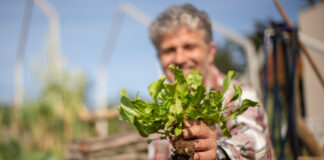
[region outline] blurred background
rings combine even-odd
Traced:
[[[126,88],[131,95],[139,94],[144,99],[150,100],[147,90],[148,85],[163,75],[154,47],[150,41],[147,26],[161,12],[171,5],[190,3],[198,8],[207,12],[213,22],[214,37],[217,47],[215,65],[226,73],[230,68],[239,72],[238,78],[255,87],[262,95],[267,110],[273,137],[278,158],[291,159],[301,156],[323,156],[324,135],[323,104],[324,91],[323,80],[319,80],[308,60],[303,55],[294,60],[294,52],[304,54],[296,38],[297,29],[301,33],[297,35],[305,44],[321,75],[324,75],[324,41],[323,22],[324,6],[321,0],[286,0],[280,2],[292,23],[292,27],[286,23],[272,0],[248,0],[244,1],[226,0],[187,1],[183,0],[175,1],[168,0],[160,1],[137,0],[127,1],[97,0],[88,1],[66,0],[0,0],[0,159],[83,159],[97,159],[101,156],[129,159],[121,156],[124,152],[108,146],[101,148],[103,152],[97,153],[99,149],[92,149],[93,146],[100,146],[98,137],[105,137],[104,141],[109,141],[127,138],[136,145],[141,144],[142,148],[137,146],[143,154],[139,155],[132,151],[127,156],[137,159],[146,159],[146,147],[141,139],[135,135],[134,142],[126,132],[137,133],[132,127],[118,121],[118,113],[114,108],[119,102],[121,88]],[[295,137],[306,130],[318,147],[312,152],[302,138],[288,138],[290,145],[282,145],[287,137]],[[282,37],[281,50],[275,53],[273,36]],[[296,111],[300,115],[305,128],[298,130]],[[273,114],[283,115],[278,122]],[[278,54],[278,62],[271,57]],[[286,52],[293,56],[283,58]],[[291,109],[294,118],[290,118]],[[80,144],[87,144],[85,148]],[[96,154],[91,154],[95,150]]]

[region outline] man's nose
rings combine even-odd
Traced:
[[[185,54],[183,49],[179,48],[181,49],[177,49],[176,53],[175,60],[176,65],[183,65],[181,64],[185,63],[186,59],[186,54]]]

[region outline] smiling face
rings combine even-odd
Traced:
[[[215,45],[211,42],[208,46],[204,40],[204,34],[202,30],[193,30],[183,27],[182,28],[174,30],[170,32],[165,33],[160,37],[159,56],[163,70],[169,80],[172,82],[174,81],[174,76],[172,72],[169,68],[169,65],[173,64],[183,70],[184,76],[188,75],[191,71],[195,69],[199,71],[202,75],[203,79],[207,79],[209,65],[213,62],[214,56],[216,49]]]

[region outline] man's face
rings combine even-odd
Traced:
[[[163,69],[168,79],[172,82],[174,81],[174,77],[173,72],[169,69],[169,65],[173,64],[183,70],[184,76],[188,75],[191,71],[195,69],[199,71],[202,75],[204,79],[206,79],[209,65],[213,62],[215,52],[216,48],[214,43],[206,44],[204,40],[203,31],[201,30],[191,30],[184,27],[183,28],[177,29],[171,32],[168,32],[162,35],[160,43],[159,56]]]

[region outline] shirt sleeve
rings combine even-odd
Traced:
[[[262,103],[259,99],[256,92],[251,89],[242,87],[242,95],[240,99],[230,104],[235,107],[239,107],[243,99],[248,99],[260,102],[260,107],[251,107],[245,112],[242,115],[238,116],[236,120],[229,120],[227,123],[227,127],[233,137],[229,138],[222,136],[218,136],[220,137],[217,142],[218,146],[222,148],[230,159],[275,159],[275,158],[271,142],[269,137],[269,133],[267,121],[267,116],[265,112],[264,107]],[[225,97],[231,97],[230,93]]]

